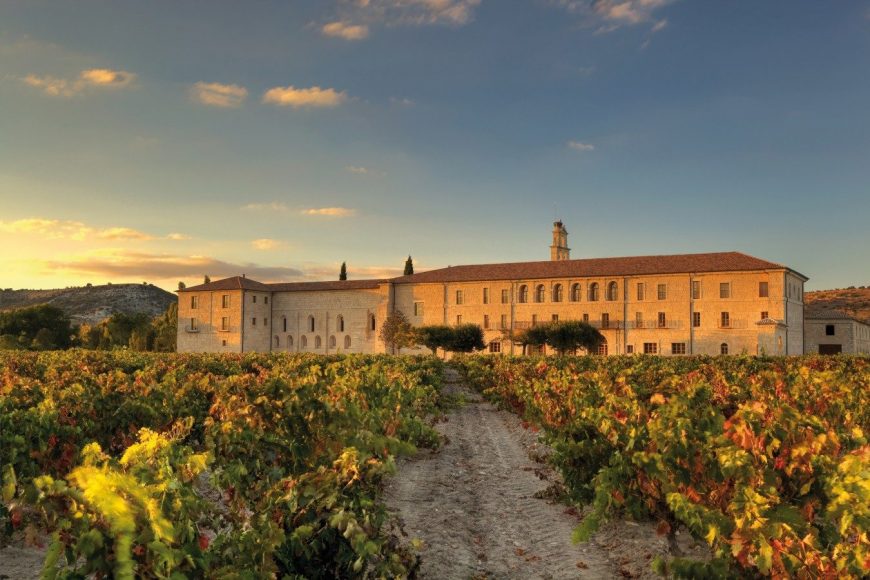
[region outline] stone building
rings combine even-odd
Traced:
[[[391,279],[265,284],[240,276],[179,290],[178,350],[219,352],[278,351],[330,353],[345,352],[385,352],[385,347],[378,337],[380,323],[394,310],[401,310],[413,325],[476,323],[484,328],[488,352],[521,353],[521,349],[504,338],[506,332],[553,320],[583,320],[599,329],[606,339],[600,354],[802,354],[804,350],[804,284],[808,279],[791,268],[736,252],[571,260],[564,224],[555,222],[550,261],[454,266]]]
[[[805,309],[805,345],[807,354],[870,354],[870,324],[855,318],[846,313],[836,310],[810,305]]]

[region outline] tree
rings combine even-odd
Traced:
[[[167,309],[164,313],[153,320],[152,327],[154,335],[152,346],[153,350],[160,352],[175,352],[177,347],[177,339],[178,305],[174,301]]]
[[[416,334],[413,327],[408,321],[404,314],[400,310],[396,310],[388,316],[381,327],[380,334],[380,338],[393,353],[400,352],[402,348],[408,348],[416,345]]]
[[[443,325],[432,325],[419,327],[415,330],[417,337],[416,341],[430,350],[437,356],[439,348],[446,351],[452,343],[454,333],[451,327]]]
[[[347,273],[346,262],[342,262],[342,263],[339,276],[339,281],[343,281],[347,280]]]
[[[62,349],[70,346],[74,332],[71,326],[71,320],[61,309],[48,305],[41,305],[33,307],[26,308],[0,313],[0,335],[14,336],[17,348],[50,349]],[[4,345],[10,345],[12,340],[8,338],[4,340]]]
[[[186,289],[186,285],[183,281],[179,281],[178,284],[178,290],[180,291]]]
[[[211,282],[210,276],[206,274],[205,276],[204,274],[204,279],[203,284],[207,284]]]
[[[478,350],[483,350],[485,346],[483,338],[484,334],[482,329],[479,325],[473,324],[464,324],[456,326],[452,330],[453,337],[447,349],[452,352],[469,353]]]
[[[599,331],[590,325],[579,321],[560,321],[551,323],[543,327],[546,331],[546,343],[553,348],[560,354],[564,354],[568,352],[575,353],[579,347],[591,352],[601,344],[604,338]]]
[[[414,270],[413,261],[411,255],[409,255],[405,263],[403,276],[404,275],[412,275],[414,274]]]

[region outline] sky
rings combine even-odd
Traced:
[[[548,259],[553,218],[565,221],[574,258],[738,250],[788,266],[808,276],[810,290],[870,284],[870,2],[801,0],[259,0],[255,2],[205,0],[0,0],[0,288],[31,288],[146,281],[168,288],[244,273],[260,282],[335,279],[344,260],[353,279],[398,275],[410,253],[418,271],[448,265]]]

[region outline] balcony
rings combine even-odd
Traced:
[[[201,330],[197,327],[186,327],[185,330],[185,332],[190,333],[199,333],[200,331]]]
[[[629,327],[632,329],[638,329],[653,330],[662,329],[660,330],[677,329],[682,328],[682,321],[678,320],[667,320],[663,323],[661,323],[657,320],[646,320],[640,321],[636,320],[631,322]]]
[[[732,319],[724,323],[721,319],[717,321],[717,328],[723,330],[740,329],[744,329],[748,328],[747,320]]]

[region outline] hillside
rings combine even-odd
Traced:
[[[111,284],[106,285],[44,290],[13,290],[9,289],[0,291],[0,311],[47,304],[60,308],[72,318],[74,324],[89,323],[96,323],[118,312],[129,313],[145,313],[153,317],[165,311],[169,305],[177,301],[177,297],[173,294],[150,284]]]
[[[853,288],[815,291],[805,293],[805,301],[808,305],[819,306],[845,312],[861,320],[870,321],[870,286]]]

